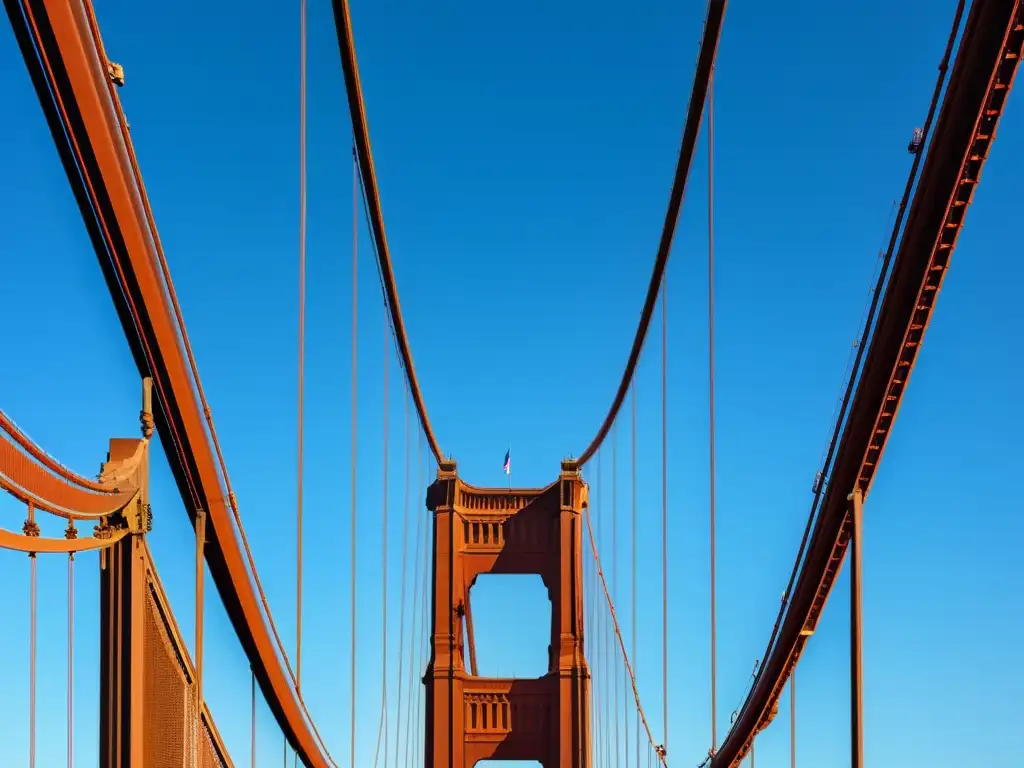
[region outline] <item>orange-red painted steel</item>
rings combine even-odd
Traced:
[[[479,489],[463,483],[457,476],[455,462],[445,461],[427,494],[427,504],[433,513],[434,549],[431,589],[433,610],[431,655],[424,679],[426,687],[425,765],[435,768],[463,768],[484,760],[534,760],[551,767],[589,768],[589,672],[584,653],[582,577],[582,518],[589,493],[574,462],[564,462],[557,482],[543,489]],[[479,677],[467,672],[465,636],[461,620],[469,591],[479,575],[488,573],[537,573],[544,580],[551,602],[551,637],[548,672],[540,678],[528,679]]]
[[[157,419],[178,484],[193,516],[197,507],[208,511],[210,528],[207,558],[212,576],[269,705],[287,737],[305,765],[326,768],[331,763],[316,738],[273,641],[237,539],[225,493],[174,317],[155,251],[155,234],[149,227],[141,189],[136,182],[116,110],[107,89],[107,67],[89,25],[87,9],[80,0],[27,0],[24,7],[32,25],[42,65],[21,45],[73,186],[95,243],[139,367],[147,375],[152,374],[157,388]],[[56,126],[66,131],[66,141]]]
[[[19,447],[54,474],[71,484],[89,490],[105,493],[109,493],[111,489],[103,483],[85,477],[76,473],[65,467],[50,456],[17,427],[15,423],[0,410],[0,432],[6,433]],[[2,434],[0,438],[5,439]]]
[[[892,424],[970,199],[978,180],[1024,45],[1024,15],[1021,0],[975,0],[968,18],[935,133],[888,286],[821,513],[811,537],[811,543],[779,635],[729,734],[711,762],[712,768],[736,767],[750,748],[755,734],[771,721],[785,683],[817,623],[849,542],[850,511],[847,497],[855,486],[866,494]]]

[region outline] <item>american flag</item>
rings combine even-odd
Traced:
[[[511,450],[509,449],[506,453],[504,460],[503,467],[503,471],[508,475],[510,475],[510,458]]]

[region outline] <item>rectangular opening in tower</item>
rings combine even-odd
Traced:
[[[469,598],[478,676],[489,677],[530,679],[542,677],[549,671],[550,647],[552,628],[552,607],[547,588],[538,574],[481,574],[469,591]]]

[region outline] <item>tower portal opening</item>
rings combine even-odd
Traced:
[[[469,592],[477,660],[477,675],[484,677],[540,678],[549,671],[549,648],[552,632],[552,606],[547,588],[539,575],[480,574]]]

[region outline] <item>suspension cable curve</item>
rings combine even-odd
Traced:
[[[442,459],[442,452],[431,425],[414,367],[411,351],[400,307],[397,287],[385,231],[364,103],[355,49],[350,10],[347,0],[332,0],[336,30],[342,63],[354,140],[357,170],[361,174],[369,212],[369,224],[375,243],[378,262],[385,288],[387,304],[399,352],[407,380],[428,445],[438,464]]]
[[[662,232],[646,297],[632,347],[622,377],[611,406],[598,432],[577,461],[582,467],[594,454],[607,435],[619,412],[633,377],[646,336],[657,299],[658,292],[668,260],[682,205],[687,179],[703,117],[705,98],[716,56],[727,0],[709,0],[704,29],[677,164]]]
[[[209,407],[199,376],[196,362],[154,218],[146,189],[142,181],[134,146],[129,137],[126,120],[113,83],[108,80],[106,86],[118,133],[128,161],[144,220],[147,224],[157,262],[192,377],[216,456],[227,499],[261,606],[288,676],[297,690],[295,676],[277,629],[252,556]],[[36,82],[36,86],[74,189],[82,187],[90,205],[97,211],[97,189],[87,174],[79,185],[73,177],[70,163],[85,168],[82,150],[74,131],[56,131],[54,120],[70,126],[68,111],[58,91],[50,89],[53,109]],[[189,439],[180,437],[178,424],[170,417],[163,419],[171,433],[173,446],[194,506],[198,506],[200,497],[192,466],[181,454]],[[84,15],[95,51],[102,61],[108,61],[91,1],[83,0]],[[41,62],[39,71],[22,45],[33,81],[45,79],[53,83],[54,71],[46,60],[45,48],[39,40],[35,39]],[[154,351],[149,338],[140,333],[132,352],[144,356],[151,371],[160,349]],[[296,701],[327,762],[334,762],[301,697]],[[111,253],[116,253],[107,223],[99,216],[96,220],[97,232]],[[134,298],[126,292],[125,304],[137,329],[144,325]],[[112,267],[122,288],[126,283],[123,266],[116,255],[111,258]],[[162,402],[169,402],[162,377],[153,376]],[[77,484],[82,484],[80,477],[68,477],[56,467],[50,468]],[[88,227],[90,214],[80,198],[79,202]],[[22,44],[21,25],[15,25],[16,36]],[[61,142],[67,136],[67,153]],[[33,19],[31,29],[36,32],[36,23]],[[49,462],[45,456],[41,459],[49,466]]]

